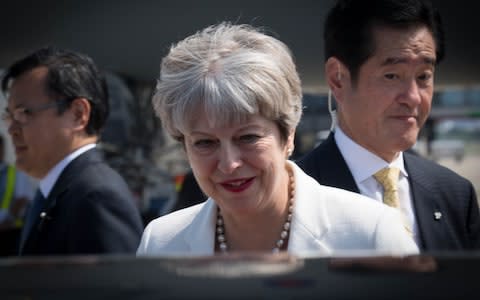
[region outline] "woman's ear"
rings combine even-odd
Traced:
[[[91,106],[90,102],[87,99],[83,98],[77,98],[72,101],[71,106],[70,108],[73,114],[74,120],[74,125],[76,129],[82,129],[82,130],[86,128],[88,124],[90,116]]]
[[[286,157],[289,158],[293,153],[295,146],[294,142],[295,134],[295,129],[291,130],[288,136],[286,144]]]

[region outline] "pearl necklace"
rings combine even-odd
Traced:
[[[286,219],[282,227],[282,230],[280,234],[280,238],[276,242],[274,247],[272,250],[273,253],[278,253],[285,248],[290,229],[291,222],[293,213],[293,209],[295,189],[294,179],[293,175],[293,171],[289,172],[289,190],[288,211]],[[221,253],[227,253],[229,249],[225,235],[224,221],[219,208],[217,210],[216,233],[216,241]]]

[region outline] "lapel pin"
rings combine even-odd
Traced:
[[[47,213],[43,211],[43,212],[40,213],[40,217],[42,220],[45,219],[50,220],[51,218]]]
[[[434,212],[434,219],[436,220],[440,220],[442,216],[442,213],[438,211]]]

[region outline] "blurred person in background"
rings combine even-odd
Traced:
[[[208,197],[203,193],[198,184],[193,173],[190,169],[185,175],[177,191],[177,196],[176,201],[171,211],[176,211],[205,201]]]
[[[407,151],[415,144],[419,132],[429,116],[434,89],[435,69],[444,56],[444,35],[440,16],[428,1],[416,0],[338,0],[328,15],[324,29],[325,57],[325,74],[328,85],[336,101],[337,113],[333,112],[334,124],[338,118],[338,125],[326,140],[298,161],[298,165],[321,184],[345,189],[365,195],[378,201],[384,201],[400,210],[419,247],[424,251],[478,249],[480,245],[480,225],[479,210],[475,191],[471,182],[448,169]],[[397,189],[389,189],[384,181],[389,173]],[[358,213],[367,213],[367,208],[362,208]]]
[[[108,93],[104,77],[90,57],[73,51],[48,47],[40,49],[16,62],[7,69],[2,80],[2,89],[7,97],[7,106],[3,116],[15,149],[16,166],[39,181],[39,187],[23,229],[20,246],[20,255],[68,255],[93,254],[134,253],[138,245],[143,228],[140,215],[133,198],[123,178],[106,164],[96,146],[109,112]]]
[[[0,252],[0,256],[9,256],[18,254],[18,246],[20,235],[24,222],[25,214],[33,198],[35,190],[35,185],[31,179],[24,173],[16,169],[16,166],[5,163],[5,141],[3,136],[0,136],[0,225],[0,239],[1,243]]]
[[[218,253],[245,252],[286,252],[298,255],[308,252],[314,252],[320,255],[333,255],[350,250],[369,250],[373,253],[394,254],[416,254],[418,249],[403,225],[398,211],[355,193],[320,185],[288,159],[293,152],[295,131],[302,113],[302,96],[301,83],[290,51],[284,43],[250,26],[222,23],[204,29],[173,46],[162,62],[160,75],[153,101],[154,108],[166,131],[183,145],[194,175],[201,189],[209,198],[204,202],[155,219],[145,229],[137,255],[212,255]],[[365,213],[357,213],[362,207],[369,207]]]

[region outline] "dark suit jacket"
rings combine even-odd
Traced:
[[[47,218],[38,217],[25,241],[23,249],[20,249],[20,255],[71,255],[82,254],[135,253],[143,231],[143,226],[140,215],[130,191],[122,177],[105,163],[100,154],[95,148],[82,154],[71,162],[62,172],[46,200],[43,211],[47,212]]]
[[[180,190],[177,194],[177,199],[175,204],[172,210],[173,211],[179,210],[206,201],[208,197],[203,193],[198,184],[194,176],[192,171],[189,171],[185,176],[182,186]]]
[[[422,251],[431,251],[480,249],[480,221],[478,204],[473,186],[469,181],[450,170],[431,161],[414,154],[404,152],[405,167],[409,175],[408,179],[410,185],[415,216],[418,224],[420,245]],[[300,159],[297,163],[305,172],[322,184],[345,189],[359,193],[359,189],[331,133],[327,140]],[[441,212],[441,219],[436,219],[433,215],[437,212]]]

